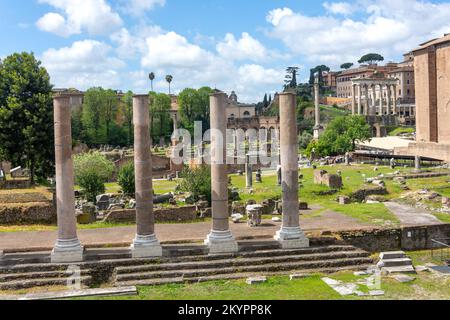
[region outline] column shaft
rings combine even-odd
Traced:
[[[379,94],[380,98],[379,103],[379,115],[383,115],[383,106],[384,106],[383,102],[384,98],[383,93],[383,86],[381,83],[379,86]]]
[[[281,229],[274,238],[281,242],[282,248],[297,248],[309,246],[309,241],[300,228],[299,219],[299,183],[297,129],[296,110],[296,98],[294,94],[290,93],[280,94],[280,117],[281,137],[280,146],[282,173],[282,194],[283,224]]]
[[[356,98],[355,94],[356,96],[355,84],[352,84],[352,90],[351,88],[352,94],[352,115],[355,115],[356,113]]]
[[[152,171],[151,140],[150,136],[149,97],[146,95],[138,95],[133,97],[134,146],[135,182],[136,196],[136,216],[137,234],[131,249],[134,258],[146,258],[162,256],[162,249],[155,235],[155,223],[153,211],[153,194]]]
[[[56,180],[57,215],[58,225],[58,238],[50,260],[55,263],[74,262],[78,262],[83,260],[83,248],[80,243],[77,236],[75,208],[74,182],[72,152],[71,115],[70,96],[58,96],[54,98],[54,119],[55,141],[55,158]]]
[[[228,184],[228,175],[226,161],[226,131],[227,127],[226,106],[226,94],[221,92],[210,95],[210,102],[211,132],[211,168],[212,190],[212,216],[213,220],[211,232],[204,243],[209,247],[211,254],[228,253],[238,252],[238,246],[229,228]]]
[[[361,84],[360,84],[357,86],[358,90],[358,115],[362,115],[362,95]]]

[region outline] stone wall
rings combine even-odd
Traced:
[[[31,187],[31,184],[29,180],[25,179],[20,179],[18,180],[8,180],[0,181],[0,189],[27,189]]]
[[[315,170],[314,173],[314,183],[317,184],[325,185],[331,188],[336,189],[341,189],[343,186],[342,177],[338,175],[334,174],[330,174],[323,170]]]
[[[336,235],[340,241],[346,244],[353,245],[359,248],[372,252],[403,250],[411,251],[422,250],[426,250],[434,248],[432,239],[437,240],[450,237],[450,224],[442,224],[444,225],[409,227],[394,229],[382,229],[355,231],[346,231],[338,232]]]
[[[187,222],[195,220],[197,216],[196,206],[188,206],[186,207],[179,207],[159,209],[154,209],[155,218],[156,222],[160,223],[173,222]],[[127,210],[115,210],[108,213],[103,222],[118,223],[134,223],[136,220],[136,213],[134,209]]]
[[[422,157],[427,157],[445,161],[446,162],[450,162],[450,143],[447,144],[443,143],[432,143],[419,142],[415,143],[411,143],[408,147],[404,148],[394,148],[394,155],[408,155],[413,156],[418,155]]]
[[[368,188],[363,188],[352,193],[350,196],[351,201],[359,202],[363,202],[366,198],[367,196],[376,195],[384,195],[388,194],[387,189],[384,187],[366,187]]]
[[[0,225],[12,225],[35,224],[55,224],[57,219],[56,211],[50,202],[42,202],[40,203],[30,203],[10,205],[0,205]]]

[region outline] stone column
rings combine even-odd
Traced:
[[[371,100],[370,89],[369,85],[367,85],[365,86],[366,98],[366,104],[365,102],[366,107],[364,111],[364,113],[367,117],[369,114],[369,110],[371,107]]]
[[[415,170],[416,172],[420,172],[421,170],[421,157],[416,155],[415,158]]]
[[[384,105],[383,102],[384,98],[383,93],[383,86],[381,83],[379,86],[380,93],[379,108],[379,115],[383,115],[383,109]]]
[[[362,115],[362,95],[361,84],[360,84],[357,86],[358,90],[358,115]]]
[[[133,99],[134,144],[135,179],[136,199],[136,216],[137,232],[136,237],[131,247],[132,255],[133,258],[150,258],[162,256],[162,248],[155,235],[154,217],[153,210],[153,194],[152,171],[151,143],[150,132],[149,107],[149,97],[146,95],[135,95]]]
[[[281,230],[274,237],[281,245],[283,249],[309,247],[309,241],[303,232],[300,228],[299,219],[299,180],[298,157],[298,144],[296,112],[296,98],[294,93],[282,93],[280,96],[280,125],[281,129],[280,146],[282,173],[282,196],[283,222]]]
[[[391,108],[392,104],[391,85],[387,85],[387,113],[388,115],[392,114],[392,106]]]
[[[211,254],[230,253],[234,253],[238,251],[238,245],[231,232],[229,226],[228,186],[228,177],[227,166],[225,161],[226,153],[226,145],[225,141],[226,137],[227,122],[226,111],[226,93],[219,92],[211,95],[210,100],[211,134],[211,168],[212,190],[212,216],[213,222],[212,229],[205,242],[209,249]]]
[[[396,85],[392,86],[394,87],[394,97],[393,110],[393,114],[396,115],[397,113],[397,87]]]
[[[70,96],[65,95],[54,96],[54,121],[55,143],[56,192],[57,204],[58,238],[51,255],[51,263],[64,263],[79,262],[83,261],[83,256],[84,250],[79,241],[77,235],[77,223],[75,213],[75,205],[74,182],[72,152],[71,115]]]
[[[319,139],[322,132],[322,129],[320,115],[320,85],[317,79],[314,85],[315,99],[315,120],[314,135],[314,139],[318,140]]]
[[[246,156],[245,172],[246,170],[246,187],[249,189],[253,187],[253,174],[251,161],[251,157],[248,153]]]
[[[352,96],[352,115],[355,115],[356,113],[356,98],[355,94],[356,96],[355,84],[352,83],[352,90],[351,88]]]

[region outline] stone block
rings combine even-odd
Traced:
[[[308,210],[309,208],[308,203],[304,202],[300,202],[299,205],[299,210]]]
[[[251,277],[247,278],[246,282],[249,286],[250,285],[256,284],[263,283],[267,282],[267,278],[263,276],[254,276],[256,277]]]
[[[311,274],[305,274],[298,273],[294,274],[291,274],[290,277],[291,282],[292,280],[301,279],[307,278],[311,276]]]
[[[414,281],[416,278],[406,275],[399,274],[397,275],[393,275],[392,278],[393,278],[399,282],[402,283],[408,283]]]
[[[339,204],[342,205],[346,205],[351,203],[351,201],[350,197],[346,196],[340,196],[338,200],[339,200]]]

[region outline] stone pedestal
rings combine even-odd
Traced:
[[[319,140],[324,130],[324,128],[320,125],[316,126],[315,126],[313,130],[314,130],[313,136],[315,140]]]
[[[135,144],[134,148],[136,195],[136,213],[137,235],[131,247],[132,258],[153,258],[162,256],[162,248],[155,235],[153,207],[152,161],[151,152],[150,125],[149,114],[149,99],[147,95],[138,95],[133,97],[134,139]]]
[[[77,235],[75,208],[74,179],[73,172],[72,147],[71,118],[70,96],[59,95],[54,98],[54,120],[55,142],[55,155],[57,218],[58,224],[58,238],[51,254],[51,263],[64,263],[79,262],[83,261],[83,254],[84,250],[79,241]]]
[[[309,247],[309,241],[303,232],[300,228],[299,219],[299,180],[298,157],[297,131],[296,112],[296,98],[294,94],[290,93],[280,94],[280,109],[281,145],[282,187],[282,198],[283,224],[281,230],[274,236],[275,240],[279,241],[282,247],[286,249]]]
[[[238,245],[233,236],[229,228],[228,184],[228,177],[227,166],[225,161],[226,153],[226,131],[227,127],[226,106],[226,93],[219,92],[212,94],[210,98],[211,134],[211,168],[212,190],[212,213],[213,223],[212,230],[205,241],[205,245],[207,245],[211,254],[234,253],[238,251]]]

